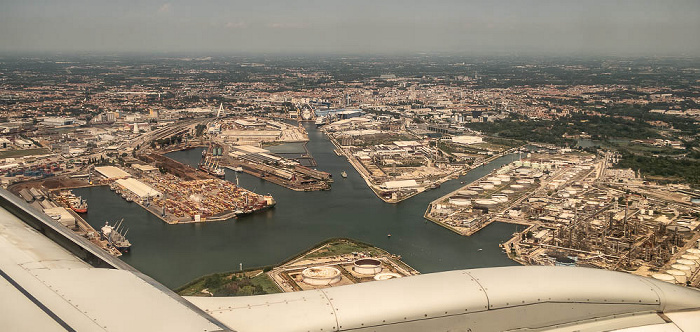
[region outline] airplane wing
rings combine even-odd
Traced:
[[[0,330],[12,331],[394,331],[700,331],[700,291],[630,274],[583,268],[561,267],[504,267],[453,271],[309,291],[244,297],[181,297],[149,277],[103,251],[50,218],[33,210],[23,201],[4,190],[0,192]]]

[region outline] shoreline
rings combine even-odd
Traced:
[[[334,237],[322,241],[285,259],[279,263],[270,265],[253,267],[232,271],[217,272],[200,276],[172,290],[180,294],[186,293],[190,296],[216,296],[207,288],[203,288],[207,280],[232,277],[246,277],[250,280],[257,279],[262,275],[277,288],[277,293],[297,291],[303,289],[289,278],[288,272],[296,273],[308,267],[321,266],[338,266],[345,281],[340,284],[371,282],[370,280],[359,280],[351,275],[351,272],[342,269],[339,265],[347,264],[351,261],[364,258],[372,258],[383,262],[384,266],[397,271],[402,277],[420,274],[417,270],[401,260],[401,256],[392,254],[385,250],[365,242],[349,238]],[[341,248],[346,245],[353,249],[367,252],[368,256],[358,256],[356,252],[345,252],[340,254],[328,248],[335,247]],[[316,255],[319,251],[324,249],[330,251],[325,254]],[[304,288],[318,288],[320,287],[303,284]],[[341,286],[338,284],[327,287]],[[292,281],[294,285],[286,284]]]

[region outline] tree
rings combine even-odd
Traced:
[[[242,296],[247,296],[254,295],[255,293],[255,287],[252,286],[252,285],[248,285],[243,287],[238,291],[237,295]]]

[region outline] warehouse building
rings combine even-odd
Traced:
[[[117,167],[111,166],[102,166],[100,167],[95,167],[95,171],[96,171],[101,175],[108,179],[122,179],[129,178],[131,175]]]
[[[120,179],[115,182],[127,190],[128,190],[141,199],[145,199],[155,197],[162,197],[162,193],[143,183],[135,179],[131,178],[125,179]]]

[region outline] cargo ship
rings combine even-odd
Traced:
[[[108,241],[108,245],[118,250],[123,253],[128,253],[130,250],[131,244],[125,236],[128,230],[123,234],[120,232],[124,229],[120,227],[122,227],[123,219],[112,227],[108,222],[105,222],[105,226],[101,227],[100,233],[102,240]]]
[[[260,196],[258,200],[253,204],[249,204],[246,197],[246,203],[243,209],[240,208],[234,212],[237,218],[238,217],[250,214],[256,212],[263,211],[272,208],[276,205],[276,201],[274,199],[271,195],[267,194],[267,195]]]
[[[208,173],[215,176],[223,179],[225,176],[225,170],[219,166],[220,159],[223,154],[223,148],[219,146],[210,145],[208,149],[202,151],[202,158],[198,166],[199,169]]]
[[[71,199],[69,204],[71,209],[77,213],[87,213],[88,209],[88,205],[86,201],[81,198],[83,197],[78,196],[78,197]]]

